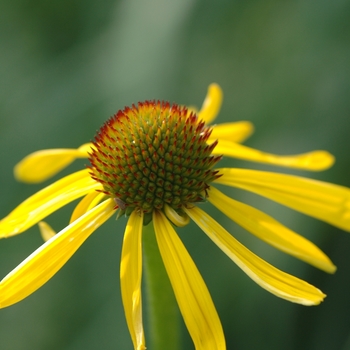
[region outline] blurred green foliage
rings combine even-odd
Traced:
[[[305,0],[301,1],[253,0],[249,1],[135,0],[82,1],[2,0],[0,7],[0,183],[1,189],[0,216],[4,216],[16,205],[43,186],[16,183],[12,175],[12,167],[27,153],[44,148],[75,147],[92,139],[96,131],[107,118],[126,105],[145,99],[164,99],[173,102],[201,106],[208,83],[217,82],[224,88],[225,98],[219,122],[231,120],[251,120],[256,126],[256,133],[246,144],[269,152],[290,154],[317,149],[327,149],[337,156],[337,163],[330,171],[315,174],[295,173],[350,186],[349,130],[350,126],[350,2],[345,0],[326,1]],[[222,320],[229,349],[309,349],[350,349],[350,236],[346,233],[258,197],[236,190],[226,190],[230,195],[264,209],[282,222],[320,245],[338,266],[338,272],[331,277],[277,251],[254,238],[207,205],[208,210],[243,243],[273,264],[316,285],[329,296],[319,307],[303,307],[280,300],[256,286],[193,225],[179,231],[208,285]],[[6,350],[132,349],[124,318],[119,289],[119,256],[125,222],[111,220],[93,235],[57,275],[39,291],[17,305],[0,311],[0,348]],[[0,275],[4,276],[42,243],[39,232],[36,226],[24,234],[0,242]],[[66,225],[72,206],[68,206],[47,220],[57,231]],[[287,171],[239,161],[224,160],[227,165]],[[193,348],[184,325],[183,350]],[[85,166],[83,160],[63,173]]]

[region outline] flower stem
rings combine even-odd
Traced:
[[[148,348],[154,350],[176,350],[180,349],[180,334],[179,313],[175,297],[160,255],[152,222],[143,228],[144,265],[146,284],[145,282],[148,311],[148,323],[150,327],[149,331],[151,343]]]

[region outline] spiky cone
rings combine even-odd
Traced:
[[[135,209],[142,210],[145,215],[145,225],[151,220],[153,210],[164,210],[165,204],[184,215],[182,208],[206,199],[209,183],[221,176],[217,170],[212,170],[213,166],[220,160],[222,156],[213,156],[212,152],[218,141],[207,143],[212,131],[193,113],[188,111],[185,107],[158,101],[145,101],[117,113],[103,125],[95,139],[94,148],[89,157],[92,178],[101,183],[103,187],[103,193],[115,200],[116,206],[129,215]]]

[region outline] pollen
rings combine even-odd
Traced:
[[[204,122],[198,119],[197,115],[184,107],[159,101],[145,101],[119,111],[102,126],[95,138],[93,151],[89,155],[92,178],[101,183],[103,187],[103,192],[114,199],[117,207],[123,212],[130,213],[135,209],[141,210],[145,213],[151,213],[155,210],[164,210],[164,206],[170,207],[176,211],[191,204],[205,200],[210,183],[221,175],[211,168],[222,158],[211,154],[217,143],[207,143],[211,132],[210,128],[206,127]]]

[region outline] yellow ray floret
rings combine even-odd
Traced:
[[[120,270],[121,290],[124,309],[129,330],[134,345],[134,349],[139,350],[146,349],[144,335],[142,319],[141,283],[142,269],[142,236],[143,214],[144,213],[134,210],[129,219],[125,231],[122,250]]]
[[[280,174],[276,173],[243,169],[218,169],[222,176],[214,182],[244,189],[266,197],[308,215],[329,223],[345,230],[350,231],[350,189],[342,186],[291,175]]]
[[[318,268],[330,273],[334,273],[336,269],[335,265],[331,261],[316,245],[286,227],[268,215],[250,206],[234,200],[228,197],[212,186],[210,187],[208,200],[221,211],[230,218],[250,232],[266,242],[284,252],[302,260]]]
[[[42,221],[38,223],[39,228],[42,239],[46,242],[50,239],[56,235],[56,233],[52,228],[52,227],[45,222],[43,221]]]
[[[73,212],[70,219],[70,223],[71,223],[78,218],[84,214],[103,200],[106,196],[105,194],[97,191],[90,191],[85,197],[81,199],[73,211]]]
[[[240,122],[223,123],[212,126],[212,131],[211,135],[209,139],[209,143],[217,140],[221,141],[222,140],[226,140],[232,142],[242,142],[246,140],[254,131],[254,127],[252,123],[247,121],[238,121]]]
[[[292,168],[303,169],[311,171],[319,171],[327,169],[334,164],[334,156],[326,151],[315,151],[302,154],[286,156],[281,156],[263,152],[237,143],[226,140],[219,140],[219,142],[213,151],[213,154],[221,154],[225,156],[251,161]]]
[[[0,221],[0,238],[8,237],[20,233],[24,231],[58,209],[70,202],[86,194],[91,191],[102,188],[101,184],[92,179],[89,174],[89,170],[83,170],[65,177],[38,192],[23,202],[6,217]]]
[[[175,225],[178,227],[183,227],[187,225],[190,221],[189,217],[187,215],[183,216],[181,216],[172,208],[169,205],[165,204],[164,207],[164,212],[169,220]]]
[[[164,264],[172,285],[179,307],[196,349],[201,350],[225,350],[225,341],[220,321],[207,288],[202,278],[189,254],[166,217],[160,211],[154,211],[153,218],[155,232],[159,248]]]
[[[252,279],[263,288],[281,298],[297,303],[305,305],[316,305],[323,301],[325,295],[318,289],[304,281],[277,269],[251,252],[231,235],[205,212],[195,206],[193,209],[185,209],[186,212],[219,248],[226,254]]]
[[[88,143],[81,146],[77,149],[51,149],[38,151],[28,155],[14,167],[14,174],[17,180],[29,183],[39,183],[53,176],[73,162],[76,158],[86,158],[91,150],[92,144]]]
[[[214,83],[209,85],[207,94],[200,111],[198,113],[198,117],[202,120],[207,124],[211,123],[216,117],[218,114],[220,110],[222,102],[223,97],[223,93],[219,85],[218,85]]]
[[[23,299],[34,292],[50,279],[66,262],[76,251],[89,236],[114,213],[114,200],[108,199],[96,207],[68,226],[40,247],[5,277],[0,283],[0,308],[9,306]]]

